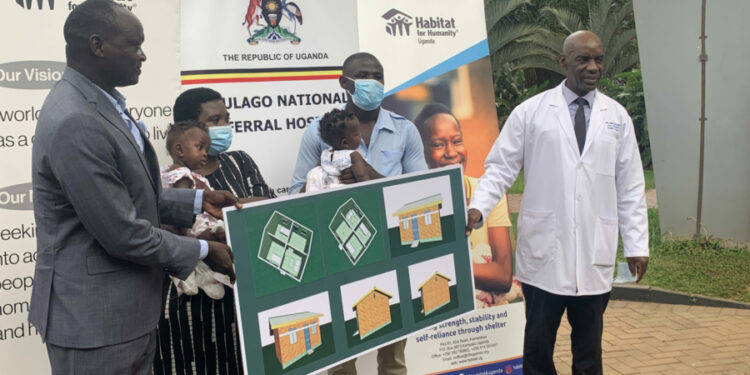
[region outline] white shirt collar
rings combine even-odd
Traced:
[[[567,79],[562,82],[562,91],[567,105],[570,106],[576,99],[580,97],[579,95],[574,92],[566,86]],[[595,89],[590,91],[585,95],[581,97],[586,99],[590,107],[594,105],[593,104],[597,90]]]

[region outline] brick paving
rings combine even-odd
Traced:
[[[603,338],[604,375],[635,374],[750,374],[750,310],[623,301],[610,301],[605,316]],[[567,318],[563,317],[559,331],[555,351],[555,363],[559,374],[571,374],[570,329]]]

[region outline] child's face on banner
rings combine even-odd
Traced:
[[[461,164],[466,169],[467,151],[463,139],[463,135],[455,118],[449,114],[441,113],[428,118],[425,122],[425,127],[430,130],[430,135],[425,141],[424,146],[426,161],[430,168],[435,168],[455,164]]]

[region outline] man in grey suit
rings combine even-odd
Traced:
[[[237,198],[226,192],[162,189],[156,156],[143,127],[128,114],[123,96],[114,88],[136,84],[145,55],[141,49],[144,38],[142,25],[134,15],[110,0],[89,0],[75,7],[65,22],[67,67],[61,80],[51,90],[44,104],[38,121],[33,149],[32,172],[38,253],[29,319],[46,343],[53,374],[150,374],[155,348],[156,330],[162,303],[162,287],[166,273],[185,279],[201,258],[215,270],[234,277],[231,250],[224,244],[177,236],[158,228],[163,224],[191,227],[195,214],[204,209],[215,216],[221,214],[220,207],[237,203]]]

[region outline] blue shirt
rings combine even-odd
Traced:
[[[100,88],[107,98],[112,104],[118,112],[123,120],[127,125],[130,132],[133,136],[142,153],[144,152],[144,142],[142,134],[146,134],[145,124],[141,121],[135,123],[131,117],[125,112],[126,110],[125,98],[116,90],[111,94]]]
[[[366,161],[379,173],[385,176],[395,176],[406,173],[427,169],[421,138],[418,131],[412,122],[403,117],[381,107],[370,139],[369,148],[362,140],[359,149]],[[307,173],[318,164],[322,151],[330,147],[321,140],[319,133],[319,122],[322,116],[312,121],[303,134],[289,193],[294,194],[299,192],[305,184]]]
[[[145,124],[141,121],[135,122],[126,112],[125,98],[116,90],[111,94],[104,90],[99,88],[116,109],[125,123],[126,123],[130,132],[134,138],[142,154],[144,151],[144,140],[142,135],[146,133]],[[202,212],[203,190],[197,189],[193,207],[194,214],[198,214]],[[204,240],[199,240],[200,244],[200,259],[204,259],[207,255],[208,251],[208,243]]]
[[[572,124],[575,125],[575,114],[578,108],[578,105],[575,101],[579,96],[571,90],[563,83],[563,95],[568,105],[570,115]],[[584,106],[584,111],[586,127],[586,130],[588,130],[591,111],[592,106],[596,95],[596,90],[592,90],[582,97],[589,103]]]

